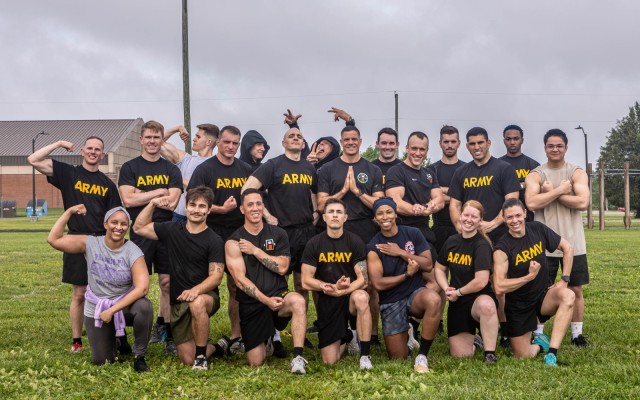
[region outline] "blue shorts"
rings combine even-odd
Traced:
[[[409,327],[408,317],[409,317],[411,305],[416,295],[425,288],[424,286],[418,288],[407,297],[399,301],[380,305],[380,313],[382,322],[383,334],[385,336],[389,336],[408,331]]]

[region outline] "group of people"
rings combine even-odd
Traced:
[[[451,356],[467,358],[483,347],[485,363],[496,363],[496,344],[512,348],[515,357],[532,357],[544,351],[546,364],[556,366],[557,351],[570,325],[574,346],[589,345],[582,331],[584,304],[581,287],[589,281],[581,212],[589,206],[587,174],[564,159],[569,143],[563,131],[554,128],[543,136],[547,162],[542,165],[521,153],[524,133],[517,125],[507,126],[502,133],[507,152],[500,160],[490,155],[491,142],[485,129],[477,127],[466,132],[466,145],[473,160],[467,164],[458,159],[459,133],[452,125],[440,130],[441,160],[425,168],[430,138],[419,130],[408,135],[403,161],[397,157],[400,144],[396,130],[381,128],[375,144],[380,157],[371,163],[361,156],[362,138],[353,118],[343,110],[331,108],[334,118],[346,122],[338,139],[326,135],[309,146],[298,123],[301,116],[286,110],[284,122],[289,125],[282,139],[283,154],[265,161],[270,145],[256,130],[243,135],[235,126],[199,125],[191,146],[197,155],[189,154],[166,141],[177,132],[185,142],[191,137],[182,125],[167,129],[153,120],[141,127],[142,154],[122,165],[117,186],[99,170],[104,146],[99,136],[88,137],[81,150],[83,165],[73,166],[48,158],[57,147],[73,151],[74,144],[60,140],[31,154],[28,161],[62,192],[65,211],[50,232],[48,242],[63,253],[63,282],[74,285],[70,311],[73,353],[83,351],[81,335],[85,325],[93,363],[113,362],[118,355],[134,354],[134,370],[149,371],[145,358],[148,343],[165,342],[165,350],[195,369],[207,369],[210,358],[245,352],[249,365],[261,365],[267,356],[288,357],[279,334],[291,322],[293,374],[304,374],[307,361],[303,358],[307,332],[316,332],[323,363],[336,364],[345,352],[359,355],[360,369],[372,369],[371,345],[379,345],[378,319],[389,358],[407,358],[410,350],[417,350],[413,368],[419,373],[429,373],[428,354],[438,330],[442,329],[444,308],[448,300],[447,327]],[[226,272],[231,333],[209,344],[210,317],[221,308],[219,286]],[[146,298],[151,273],[158,273],[159,297],[155,324],[152,303]],[[315,305],[317,320],[308,328],[309,290]],[[544,322],[555,315],[550,338],[544,334]],[[128,343],[125,325],[133,325],[134,347]],[[288,275],[293,275],[293,291],[288,288]],[[124,238],[131,225],[129,242]]]

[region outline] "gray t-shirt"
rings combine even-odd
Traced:
[[[131,269],[135,261],[144,255],[140,249],[131,241],[127,241],[122,247],[115,251],[109,248],[105,243],[105,236],[88,236],[86,242],[86,248],[85,257],[87,262],[88,274],[88,285],[93,293],[100,298],[105,298],[114,299],[120,296],[129,290],[133,285]],[[84,311],[84,315],[88,317],[94,317],[95,305],[85,300]]]
[[[176,163],[176,165],[179,169],[184,180],[185,179],[189,180],[193,174],[196,167],[206,160],[212,156],[207,157],[195,156],[190,154],[186,154],[180,162]],[[176,208],[174,211],[177,215],[186,216],[186,190],[184,190],[181,195],[180,199]]]

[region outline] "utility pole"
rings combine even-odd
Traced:
[[[32,194],[33,198],[32,199],[32,213],[30,217],[31,222],[38,222],[37,209],[36,189],[35,174],[35,167],[32,167]],[[37,134],[32,140],[32,155],[35,151],[35,143],[38,136],[43,135],[47,135],[49,134],[43,131]]]
[[[395,106],[395,129],[398,134],[398,94],[395,90],[394,92]]]
[[[184,119],[184,126],[190,134],[191,132],[190,105],[189,71],[188,42],[188,21],[187,0],[182,0],[182,48],[183,70],[183,97]],[[191,136],[188,141],[185,142],[185,152],[189,154],[191,153]]]

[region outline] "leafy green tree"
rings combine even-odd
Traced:
[[[606,144],[600,150],[600,160],[603,161],[605,170],[615,169],[622,170],[624,167],[624,161],[629,159],[630,165],[630,169],[640,169],[640,105],[637,101],[633,106],[629,108],[629,114],[616,122],[616,126],[609,133]],[[605,193],[610,203],[619,206],[624,206],[624,179],[622,175],[605,175]],[[640,217],[640,176],[636,176],[630,175],[630,200],[631,208],[636,208],[636,217]]]
[[[364,152],[361,152],[361,157],[362,157],[369,161],[373,161],[379,158],[379,151],[375,147],[370,145],[367,148]]]

